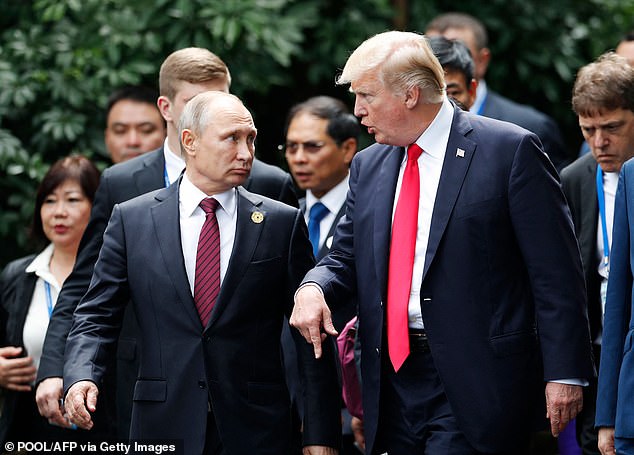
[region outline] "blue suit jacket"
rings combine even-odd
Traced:
[[[605,311],[595,424],[599,427],[615,427],[615,436],[625,438],[634,438],[634,355],[632,351],[634,335],[634,321],[632,321],[632,306],[634,302],[632,297],[634,255],[631,238],[634,234],[634,208],[629,207],[634,201],[634,161],[630,160],[623,165],[620,176],[615,205],[612,246],[610,258],[610,270]]]
[[[581,260],[567,206],[556,173],[534,134],[512,124],[472,115],[456,108],[434,206],[421,288],[422,314],[435,364],[459,426],[475,449],[486,452],[511,451],[519,438],[529,432],[536,412],[543,417],[544,380],[571,378],[589,378],[593,375]],[[387,355],[383,338],[392,209],[399,170],[404,152],[403,148],[376,144],[357,154],[351,165],[350,187],[345,216],[338,225],[332,250],[303,280],[320,284],[330,306],[345,305],[356,293],[359,309],[359,333],[362,350],[361,364],[363,385],[364,423],[368,451],[372,450],[377,430],[381,375],[381,356]]]
[[[237,223],[235,245],[220,293],[207,326],[202,327],[189,286],[183,259],[180,237],[178,183],[166,189],[155,191],[115,206],[94,271],[90,288],[77,307],[65,352],[64,381],[66,389],[79,380],[88,379],[100,384],[112,356],[126,306],[130,300],[139,325],[137,335],[140,345],[140,367],[134,390],[130,437],[136,439],[182,439],[185,444],[185,454],[201,454],[205,439],[208,403],[212,406],[216,424],[226,452],[233,454],[287,454],[290,437],[289,401],[280,354],[280,339],[283,317],[291,312],[294,292],[313,259],[304,221],[300,210],[239,188],[237,200]],[[329,350],[325,361],[315,360],[310,346],[302,340],[297,347],[301,359],[300,363],[308,378],[304,427],[304,443],[336,446],[340,438],[339,397],[333,353]],[[256,211],[264,214],[263,222],[254,222],[252,216]]]

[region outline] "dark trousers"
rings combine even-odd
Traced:
[[[387,451],[389,455],[475,455],[482,454],[472,447],[460,429],[444,392],[444,388],[429,352],[412,352],[399,371],[395,373],[386,354],[383,364],[379,423],[376,442],[373,454],[380,454]],[[528,453],[528,440],[526,446],[514,448],[511,453],[517,455]]]
[[[595,420],[597,393],[597,378],[591,378],[588,386],[583,388],[583,406],[582,410],[576,418],[576,429],[577,441],[582,451],[583,455],[601,455],[598,446],[598,431],[594,426]],[[593,344],[593,351],[596,368],[599,369],[600,354],[601,346]]]
[[[203,455],[225,455],[225,453],[221,441],[217,428],[213,412],[208,412],[207,417],[207,427],[206,432],[205,445],[203,451]]]

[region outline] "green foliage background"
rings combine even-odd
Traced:
[[[285,113],[293,103],[319,93],[340,97],[352,105],[352,99],[345,89],[334,87],[335,72],[342,67],[349,52],[370,35],[389,29],[423,31],[427,22],[438,13],[448,11],[447,2],[435,0],[159,0],[0,0],[0,244],[0,266],[31,249],[27,235],[37,183],[53,160],[72,152],[87,154],[105,168],[107,160],[103,146],[104,109],[108,93],[124,84],[157,85],[158,66],[171,51],[191,45],[210,48],[228,63],[233,77],[232,91],[243,99],[254,115],[259,131],[257,153],[265,161],[282,164],[275,145],[280,144]],[[493,60],[486,80],[490,86],[513,99],[533,105],[556,118],[563,130],[573,157],[581,139],[569,106],[571,86],[578,68],[614,46],[624,31],[634,27],[634,0],[491,0],[484,2],[453,0],[450,9],[468,12],[483,20],[489,31]]]

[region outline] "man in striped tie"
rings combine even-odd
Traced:
[[[130,435],[132,439],[183,441],[185,454],[288,454],[290,443],[289,397],[280,356],[280,338],[284,314],[290,315],[294,291],[313,261],[305,223],[300,210],[247,191],[240,185],[248,178],[253,159],[256,130],[251,115],[238,98],[223,92],[204,92],[192,98],[183,111],[178,129],[187,169],[176,184],[116,206],[106,232],[91,287],[75,312],[75,320],[67,343],[64,376],[67,412],[72,422],[85,429],[92,426],[90,412],[96,407],[98,388],[113,350],[125,305],[131,299],[140,326],[141,358],[139,378],[136,382]],[[339,396],[332,346],[326,348],[326,359],[316,360],[312,354],[312,347],[296,336],[296,346],[307,393],[303,424],[304,454],[335,454],[340,439]]]

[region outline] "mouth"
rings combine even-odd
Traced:
[[[67,232],[68,232],[69,228],[68,226],[62,225],[55,225],[54,228],[54,232],[58,234],[63,234]]]

